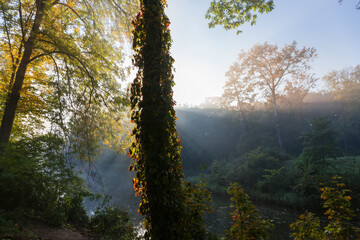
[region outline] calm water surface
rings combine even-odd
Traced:
[[[261,215],[266,218],[271,220],[275,226],[270,238],[272,240],[284,240],[291,239],[289,236],[290,233],[289,229],[289,225],[297,220],[302,212],[271,205],[259,203],[255,203]],[[211,231],[218,234],[222,234],[231,227],[232,223],[231,215],[229,214],[235,209],[232,207],[230,207],[230,202],[229,197],[223,196],[219,196],[213,195],[212,198],[213,199],[211,204],[213,211],[212,213],[206,215],[206,221]]]

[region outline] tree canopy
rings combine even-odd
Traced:
[[[217,24],[223,26],[225,30],[237,29],[237,34],[243,32],[238,28],[248,22],[252,25],[256,24],[257,17],[257,13],[263,14],[264,13],[268,13],[275,9],[275,5],[273,0],[213,0],[210,5],[209,9],[207,11],[205,18],[210,20],[209,25],[210,28],[214,28]],[[356,5],[356,9],[360,10],[360,0]],[[338,0],[339,4],[343,2],[343,0]]]
[[[292,86],[292,90],[301,90],[306,93],[313,86],[316,79],[308,71],[310,68],[309,62],[316,56],[316,49],[303,47],[302,49],[297,49],[297,44],[295,41],[291,44],[285,45],[281,50],[277,45],[273,45],[266,42],[263,44],[258,44],[254,46],[247,52],[244,51],[239,54],[238,61],[233,64],[227,74],[229,78],[225,85],[224,90],[223,99],[233,99],[227,102],[231,103],[235,98],[238,106],[245,103],[253,100],[255,96],[256,90],[261,91],[265,97],[269,98],[271,103],[273,104],[273,108],[279,145],[282,149],[282,143],[278,118],[277,100],[279,91],[284,89],[286,83],[288,88]]]
[[[252,26],[256,23],[257,16],[256,12],[259,12],[261,14],[270,12],[274,9],[274,5],[273,0],[213,0],[207,12],[205,17],[210,20],[209,27],[212,28],[218,25],[222,25],[226,30],[235,29],[249,21]],[[237,30],[237,34],[241,33],[241,30]]]
[[[130,29],[129,23],[137,6],[134,1],[128,0],[91,1],[33,0],[25,0],[17,1],[1,0],[0,4],[1,10],[1,33],[0,52],[5,57],[0,60],[1,89],[0,102],[2,116],[1,131],[1,143],[7,143],[12,132],[12,138],[16,138],[19,129],[42,129],[44,122],[49,122],[53,129],[67,137],[81,158],[88,158],[100,145],[100,139],[106,139],[104,143],[112,143],[119,147],[122,141],[120,133],[123,127],[121,121],[124,108],[128,103],[118,81],[125,78],[126,70],[122,65],[123,61],[122,45],[125,39],[129,37]]]

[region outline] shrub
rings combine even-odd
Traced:
[[[320,188],[321,192],[321,197],[324,201],[323,207],[326,209],[325,213],[328,217],[329,223],[322,231],[320,227],[320,220],[311,213],[307,213],[300,216],[300,220],[290,225],[290,229],[294,232],[290,235],[297,239],[315,239],[313,240],[330,239],[344,240],[351,239],[360,239],[360,231],[351,225],[349,221],[355,216],[350,203],[351,198],[348,193],[351,191],[344,189],[345,184],[339,182],[342,178],[335,175],[330,183],[330,186],[325,186]]]
[[[59,225],[69,222],[82,225],[87,225],[87,216],[82,204],[83,198],[92,194],[84,187],[84,182],[67,162],[63,153],[63,144],[62,140],[53,135],[48,134],[43,136],[31,138],[23,139],[10,145],[6,150],[5,154],[0,154],[0,206],[7,212],[18,213],[12,218],[18,219],[32,217],[39,217],[45,220],[50,224]]]
[[[127,212],[120,208],[115,206],[109,206],[102,209],[98,209],[93,217],[91,217],[89,225],[91,232],[97,235],[99,235],[100,239],[113,240],[131,240],[135,238],[135,233],[130,217]]]
[[[226,232],[226,239],[233,240],[263,239],[269,239],[269,231],[273,228],[273,224],[268,220],[262,219],[259,214],[255,206],[251,202],[248,196],[239,184],[235,183],[230,186],[228,193],[233,196],[231,198],[232,204],[235,208],[234,212],[232,213],[232,217],[234,222],[232,227],[231,227],[230,231]]]
[[[301,240],[305,239],[310,240],[319,240],[324,239],[324,234],[321,228],[320,224],[320,220],[312,213],[307,212],[304,214],[300,215],[300,220],[298,220],[290,225],[290,230],[294,232],[289,235],[295,239],[293,240]]]
[[[351,198],[349,195],[350,190],[344,189],[345,185],[339,181],[343,178],[336,176],[332,178],[331,186],[326,186],[321,188],[321,198],[325,201],[323,206],[326,210],[324,214],[327,215],[330,222],[324,229],[327,236],[331,239],[358,239],[360,236],[360,232],[352,226],[349,222],[355,215],[353,210],[351,208]]]
[[[184,225],[185,225],[188,233],[187,238],[190,239],[216,239],[216,236],[211,234],[206,231],[206,226],[204,220],[204,213],[206,212],[211,213],[211,208],[208,204],[211,200],[211,192],[207,191],[207,186],[204,179],[200,179],[200,183],[196,184],[192,184],[185,182],[183,184],[183,191],[185,195],[185,208],[186,212]]]

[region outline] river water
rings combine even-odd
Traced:
[[[302,212],[291,209],[287,209],[277,206],[257,202],[253,203],[256,205],[260,215],[272,221],[274,225],[274,229],[271,233],[270,240],[284,240],[291,239],[289,236],[290,232],[289,225],[297,220]],[[232,219],[230,213],[235,209],[230,206],[230,197],[224,196],[219,196],[213,195],[211,205],[213,212],[209,214],[206,214],[206,222],[209,226],[209,230],[220,235],[223,235],[224,231],[230,229],[232,223]]]
[[[138,226],[142,219],[137,210],[140,202],[139,197],[135,197],[132,180],[134,173],[128,171],[128,167],[132,160],[125,158],[120,161],[115,154],[107,154],[110,156],[103,156],[103,160],[102,164],[98,166],[99,172],[102,176],[102,187],[91,189],[95,192],[112,195],[112,199],[110,203],[122,206],[130,215],[135,226]],[[287,209],[271,205],[259,203],[255,203],[262,216],[272,220],[275,226],[274,230],[271,234],[271,239],[278,240],[285,240],[289,239],[289,224],[296,221],[302,212]],[[232,226],[232,220],[230,214],[233,210],[230,206],[230,196],[224,195],[217,195],[213,194],[211,205],[213,212],[205,215],[205,221],[207,224],[210,231],[218,234],[222,234]],[[89,202],[85,204],[90,213],[95,211],[98,202]]]
[[[290,232],[289,229],[289,225],[297,220],[302,212],[291,209],[287,209],[277,206],[256,202],[255,204],[260,213],[264,218],[271,219],[274,225],[274,229],[271,233],[270,240],[284,240],[291,239],[289,236]],[[212,195],[212,201],[210,204],[212,208],[212,213],[205,214],[205,221],[210,231],[219,235],[222,236],[226,230],[229,230],[232,224],[232,221],[230,213],[235,209],[230,206],[230,197],[226,196],[220,196]],[[123,207],[128,210],[130,214],[135,226],[140,229],[142,219],[139,215],[137,211],[138,203],[138,199],[131,204]]]

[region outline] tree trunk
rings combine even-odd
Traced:
[[[147,218],[151,222],[149,231],[151,239],[158,240],[180,240],[184,239],[183,222],[183,200],[181,184],[182,174],[181,169],[181,160],[179,150],[180,146],[176,135],[172,95],[172,61],[168,51],[170,39],[169,34],[166,30],[168,24],[165,20],[163,5],[162,0],[143,0],[144,42],[142,55],[144,64],[143,73],[142,96],[140,118],[141,133],[140,138],[145,170],[146,191],[148,211],[145,213]]]
[[[275,121],[275,125],[277,134],[278,142],[280,149],[283,150],[281,135],[280,130],[278,116],[277,104],[276,100],[276,96],[275,91],[272,91],[273,104],[273,108]]]
[[[20,64],[16,72],[15,80],[11,92],[8,96],[3,117],[1,124],[0,133],[0,145],[5,145],[9,143],[10,136],[14,121],[17,107],[20,96],[20,92],[22,88],[26,72],[29,62],[30,58],[32,54],[39,28],[43,18],[45,7],[45,0],[36,0],[36,13],[33,25],[28,39],[25,43],[24,48],[24,53],[21,60]]]

